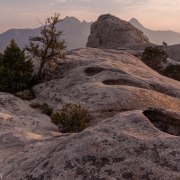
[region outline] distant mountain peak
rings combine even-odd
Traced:
[[[146,28],[135,18],[132,18],[129,22],[134,26],[140,29],[142,28]]]
[[[180,42],[180,33],[175,32],[170,30],[152,30],[145,27],[136,19],[134,18],[132,18],[129,22],[135,27],[139,29],[149,38],[150,42],[152,42],[152,43],[161,45],[164,40],[165,42],[169,44],[167,45],[179,44]]]
[[[62,36],[62,40],[65,40],[65,42],[67,46],[67,50],[75,49],[80,48],[84,48],[87,42],[88,35],[90,34],[90,27],[92,23],[88,23],[85,21],[82,22],[77,19],[78,18],[66,16],[65,18],[62,18],[62,21],[58,23],[57,23],[56,27],[58,31],[62,31],[63,32]],[[32,37],[40,36],[40,29],[43,27],[37,27],[39,28],[31,29],[11,29],[1,34],[0,35],[0,53],[3,53],[6,48],[11,40],[12,39],[14,39],[20,48],[24,48],[25,45],[29,43],[29,36]]]
[[[135,18],[131,18],[130,22],[131,21],[139,23],[139,21]]]
[[[78,23],[78,24],[82,22],[77,19],[78,18],[66,16],[63,20],[63,21],[72,22]]]

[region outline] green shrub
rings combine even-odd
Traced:
[[[25,91],[20,91],[15,94],[17,96],[22,99],[33,99],[34,98],[34,94],[29,90],[23,90]]]
[[[33,108],[37,108],[40,109],[41,112],[49,116],[51,116],[53,111],[53,109],[49,107],[50,106],[46,103],[41,104],[37,102],[31,104],[29,105]]]
[[[169,66],[161,72],[161,74],[167,77],[180,81],[180,65],[171,65]]]
[[[48,106],[48,104],[44,103],[41,105],[40,104],[40,108],[41,112],[49,116],[53,115],[52,114],[53,109]]]
[[[33,65],[31,61],[30,60],[26,61],[24,52],[19,48],[14,40],[11,40],[10,45],[5,49],[3,56],[1,53],[0,58],[0,91],[12,93],[16,93],[17,92],[22,91],[28,88],[28,83],[29,83],[32,76],[33,70]]]
[[[88,110],[82,107],[78,104],[74,104],[69,103],[64,106],[63,107],[60,113],[58,112],[54,113],[51,118],[53,123],[57,125],[59,128],[60,132],[64,133],[71,132],[69,133],[74,133],[79,132],[87,128],[89,121],[90,123],[91,118],[90,113],[89,115]]]
[[[167,53],[158,46],[153,46],[155,47],[150,46],[148,47],[146,47],[143,54],[142,55],[142,60],[146,65],[159,72],[162,70],[162,63],[166,63],[167,61],[168,56]]]

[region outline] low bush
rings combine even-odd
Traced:
[[[30,100],[34,98],[34,94],[29,90],[23,90],[25,91],[20,91],[15,94],[15,96],[16,96],[22,99],[29,99]]]
[[[41,112],[49,116],[51,116],[53,111],[53,109],[49,107],[49,105],[45,103],[41,104],[37,102],[30,104],[30,107],[35,108],[37,108],[41,110]]]
[[[64,105],[60,113],[58,112],[54,113],[51,117],[53,123],[57,125],[59,128],[60,132],[65,133],[69,132],[72,133],[76,133],[81,131],[87,128],[89,121],[90,123],[91,118],[90,114],[89,114],[87,109],[82,107],[78,104],[73,104],[69,103],[69,104]]]
[[[49,116],[53,115],[52,114],[53,109],[49,107],[49,105],[45,103],[44,102],[41,106],[40,104],[40,108],[41,112]]]
[[[171,65],[169,66],[161,72],[161,74],[167,77],[180,81],[180,65]]]
[[[31,104],[30,103],[30,107],[34,108],[38,108],[42,105],[40,103],[36,102]]]
[[[156,71],[160,72],[162,69],[162,63],[166,63],[167,61],[168,56],[167,53],[158,46],[148,46],[150,47],[146,47],[142,55],[142,60],[146,65],[150,67]]]

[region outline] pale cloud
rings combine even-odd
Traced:
[[[66,2],[66,0],[57,0],[54,2]]]
[[[6,0],[0,0],[0,32],[5,29],[16,28],[34,28],[38,26],[36,16],[43,21],[45,17],[50,16],[56,12],[61,13],[61,17],[63,18],[66,16],[72,16],[76,17],[81,20],[91,21],[95,21],[99,15],[106,13],[110,13],[122,19],[127,20],[131,19],[133,17],[137,18],[143,25],[154,30],[159,29],[169,29],[174,30],[180,32],[180,25],[178,24],[180,15],[180,0],[173,1],[171,0]]]

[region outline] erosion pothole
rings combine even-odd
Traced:
[[[177,116],[177,114],[163,110],[159,109],[150,109],[143,112],[143,114],[152,122],[155,127],[162,131],[171,135],[180,136],[180,116]]]
[[[124,85],[137,87],[142,88],[148,88],[144,86],[142,86],[144,85],[139,82],[134,82],[130,80],[126,79],[118,79],[116,80],[110,79],[108,80],[103,81],[103,84],[108,85]]]
[[[103,69],[105,68],[97,67],[89,67],[85,69],[85,73],[90,76],[96,75],[97,74],[105,70]]]

